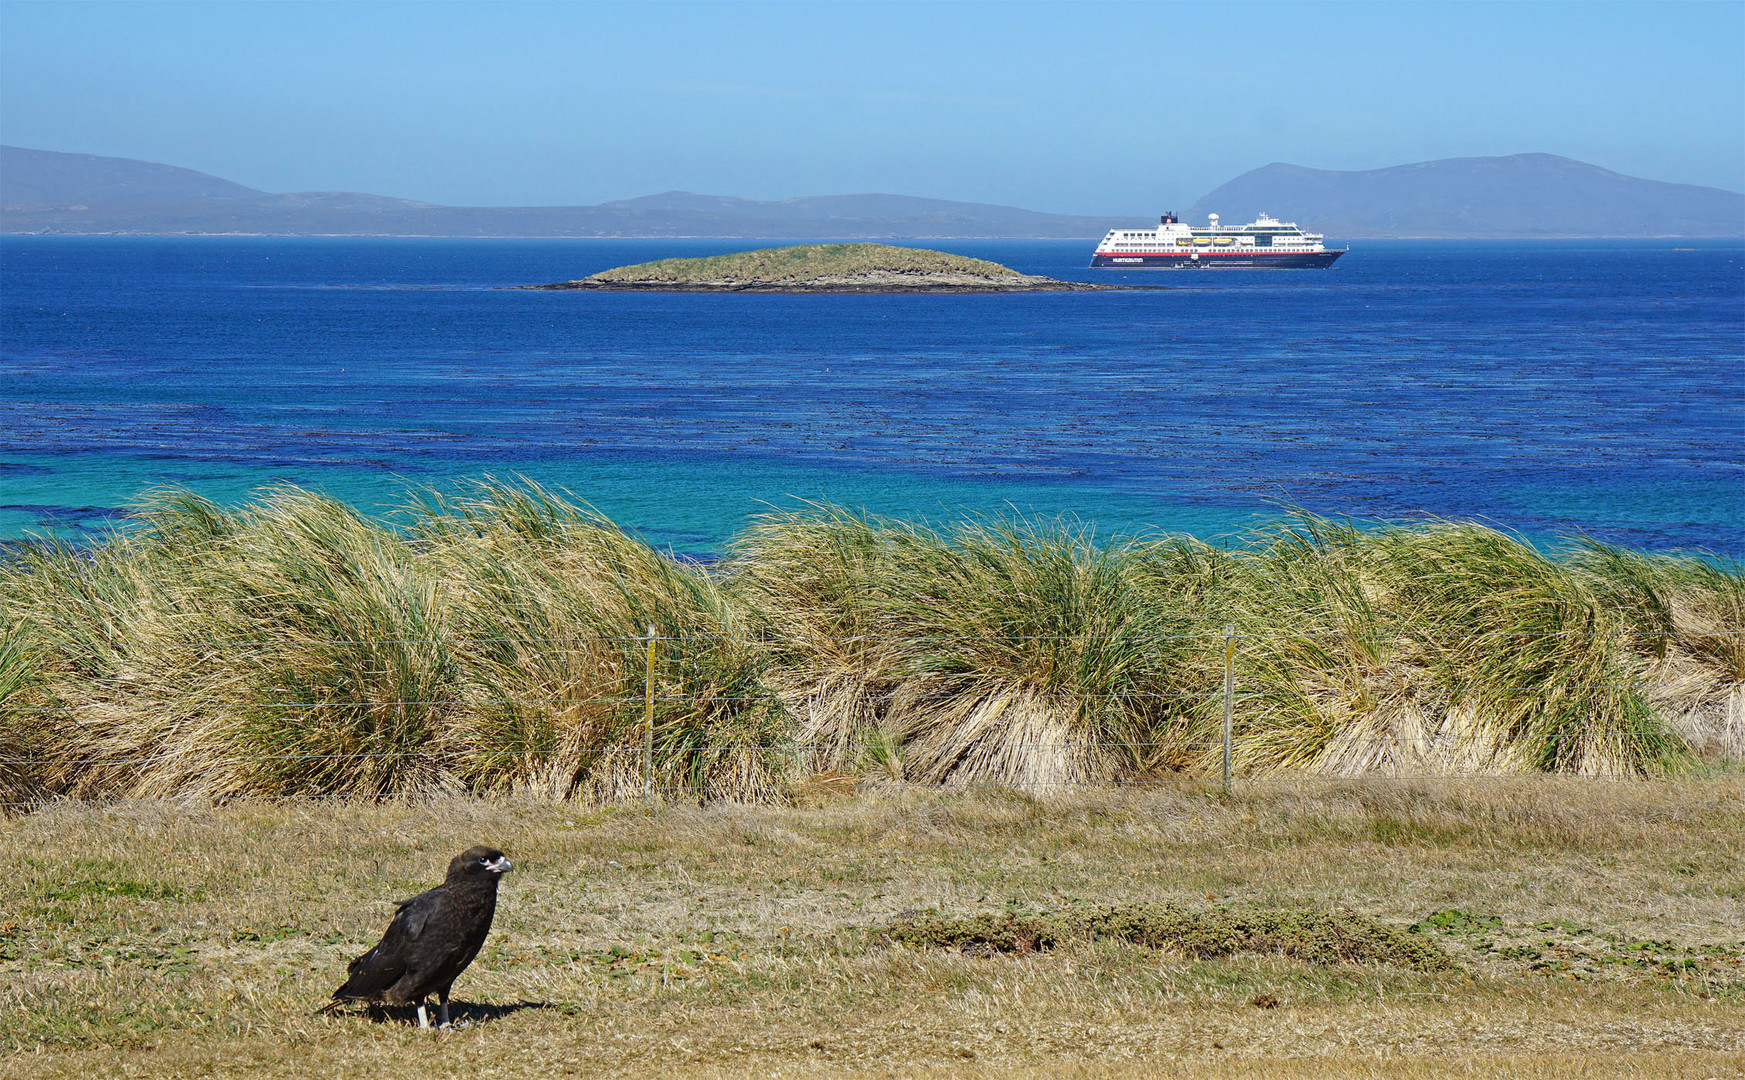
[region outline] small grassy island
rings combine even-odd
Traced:
[[[523,287],[538,289],[577,289],[638,291],[771,292],[844,293],[1091,291],[1116,287],[1064,281],[1021,273],[997,263],[930,250],[871,243],[791,245],[711,257],[665,259],[605,271],[580,280]]]

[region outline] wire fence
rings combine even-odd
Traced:
[[[1095,741],[1000,739],[1001,751],[1034,754],[1053,754],[1108,750],[1150,750],[1161,749],[1203,751],[1222,747],[1222,740]],[[338,752],[223,753],[203,755],[201,761],[208,765],[303,761],[310,762],[432,757],[443,753],[426,748],[415,750],[358,751]],[[1341,747],[1370,746],[1419,746],[1446,747],[1482,745],[1495,737],[1476,734],[1449,734],[1445,735],[1356,737],[1336,736],[1325,739],[1274,739],[1271,744],[1323,745],[1331,743]],[[70,758],[30,757],[0,757],[0,765],[68,767],[86,765],[135,766],[187,759],[185,753],[165,752],[132,756],[123,754]],[[689,749],[774,754],[812,754],[830,748],[829,744],[790,741],[779,743],[742,743]],[[1535,737],[1535,741],[1664,735],[1664,729],[1646,729],[1638,731],[1552,732]],[[486,748],[475,751],[481,756],[498,757],[555,758],[586,751],[567,751],[556,748]]]
[[[252,701],[245,707],[251,711],[297,710],[322,710],[349,705],[397,709],[479,708],[518,705],[697,705],[741,704],[770,701],[774,693],[752,694],[605,694],[583,697],[554,696],[512,697],[457,696],[425,699],[330,699],[315,701]],[[1389,692],[1412,694],[1424,701],[1466,694],[1545,696],[1587,691],[1618,689],[1614,683],[1558,683],[1552,688],[1481,685],[1418,687],[1359,686],[1344,690],[1236,690],[1232,698],[1237,702],[1296,700],[1305,696]],[[1211,695],[1204,691],[1133,691],[1085,692],[1049,690],[1034,693],[1036,700],[1061,703],[1091,701],[1169,701],[1202,700]],[[73,710],[67,705],[0,707],[0,713],[15,715],[43,715],[66,714]],[[869,696],[890,701],[896,695],[888,692]]]
[[[0,801],[0,810],[27,811],[61,803],[91,808],[157,803],[268,804],[416,804],[456,798],[489,800],[517,794],[498,791],[408,790],[383,792],[328,792],[232,794],[191,791],[165,796],[120,796]],[[1578,782],[1585,786],[1637,787],[1641,777],[1553,774],[1478,774],[1468,775],[1424,774],[1391,776],[1324,776],[1308,775],[1244,778],[1239,787],[1248,791],[1278,792],[1298,787],[1324,793],[1333,790],[1353,792],[1408,784],[1428,788],[1476,783],[1499,786]],[[1169,792],[1218,792],[1217,782],[1188,776],[1088,781],[1058,781],[1020,789],[1021,795],[1043,799],[1087,792],[1112,795]],[[1740,827],[1745,827],[1745,788],[1734,783],[1745,779],[1745,774],[1735,772],[1682,775],[1676,783],[1695,791],[1696,785],[1724,796],[1717,800],[1657,808],[1633,805],[1618,808],[1620,813],[1653,818],[1684,819],[1693,811],[1728,811],[1741,815]],[[909,796],[973,795],[991,788],[1010,791],[1007,785],[936,785],[881,778],[856,785],[853,790],[898,801]],[[632,799],[618,801],[619,805],[644,808],[726,802],[702,798],[696,786],[658,783],[647,789],[637,788]],[[1019,803],[1024,815],[1000,818],[966,818],[948,808],[938,810],[954,824],[1016,824],[1045,812],[1044,803]],[[1498,818],[1543,817],[1557,807],[1465,807],[1469,813]],[[809,823],[812,828],[853,827],[869,823],[848,817]],[[1583,805],[1563,808],[1585,816],[1604,808]],[[913,811],[926,817],[933,809]],[[805,822],[783,822],[788,827]]]
[[[1222,686],[1188,689],[1024,690],[1028,704],[1071,710],[1093,703],[1221,706],[1220,736],[1115,739],[964,736],[957,740],[962,755],[1152,762],[1132,775],[1092,778],[1061,776],[1059,767],[1044,767],[1009,785],[1035,791],[1086,789],[1139,790],[1205,785],[1380,782],[1515,781],[1534,776],[1610,781],[1640,778],[1634,769],[1538,770],[1522,765],[1537,760],[1566,761],[1559,744],[1611,745],[1669,737],[1669,726],[1581,726],[1511,733],[1480,729],[1373,733],[1356,723],[1352,730],[1292,734],[1288,729],[1235,723],[1236,710],[1285,701],[1333,704],[1352,698],[1384,699],[1445,724],[1455,703],[1478,694],[1489,704],[1536,696],[1569,704],[1573,695],[1620,690],[1618,682],[1541,680],[1537,685],[1456,684],[1364,677],[1353,683],[1272,688],[1239,686],[1237,680],[1245,637],[1230,623],[1219,632],[1119,635],[1129,641],[1192,641],[1221,646],[1221,664],[1201,664],[1204,677],[1222,666]],[[674,716],[726,706],[782,702],[777,692],[674,692],[661,666],[680,660],[687,646],[727,643],[753,648],[794,649],[807,643],[711,633],[663,635],[652,624],[642,636],[611,635],[294,639],[295,646],[358,647],[441,645],[618,646],[631,667],[641,661],[641,692],[515,696],[470,692],[405,698],[368,696],[232,701],[219,705],[190,701],[149,707],[199,713],[296,716],[337,711],[353,715],[433,710],[450,717],[485,711],[601,709],[620,718],[610,742],[598,745],[488,746],[434,737],[412,748],[258,751],[207,750],[198,755],[201,769],[305,765],[327,768],[350,763],[413,761],[453,774],[488,763],[522,761],[525,767],[641,752],[639,793],[644,800],[697,797],[699,785],[669,783],[657,761],[655,730]],[[860,769],[867,783],[885,790],[941,787],[940,783],[915,783],[863,760],[874,750],[895,756],[889,747],[856,746],[850,737],[807,737],[797,724],[792,737],[718,745],[658,746],[662,755],[764,755],[780,763],[770,773],[791,788],[827,776],[834,783]],[[0,770],[142,770],[162,764],[188,765],[185,749],[61,755],[20,753],[0,741]],[[1474,648],[1504,640],[1617,637],[1611,630],[1513,631],[1442,637],[1412,631],[1368,632],[1321,627],[1289,630],[1288,638],[1411,642],[1437,640]],[[53,725],[98,722],[142,705],[125,697],[138,688],[116,683],[113,701],[96,694],[80,702],[0,706],[0,720],[29,717]],[[836,647],[872,645],[916,649],[1048,641],[1094,643],[1108,638],[1058,634],[985,637],[934,635],[856,635],[829,640]],[[128,640],[119,637],[60,647],[69,656],[88,648],[232,650],[243,658],[285,644],[272,639]],[[1298,763],[1295,769],[1239,773],[1238,745]],[[856,694],[856,706],[876,716],[899,705],[900,691],[888,686]],[[1174,774],[1157,764],[1160,757],[1203,761],[1220,758],[1217,776]],[[237,796],[278,800],[396,797],[395,790]],[[1687,780],[1740,775],[1737,762],[1681,772]],[[925,704],[941,714],[965,712],[935,689]],[[1679,630],[1684,637],[1731,638],[1741,630]],[[622,719],[639,711],[635,743],[626,744]],[[1739,744],[1745,746],[1744,714],[1735,719]],[[957,695],[974,706],[986,691]],[[288,687],[266,687],[264,693],[291,694]],[[785,702],[804,712],[805,696]],[[0,809],[37,804],[0,801]]]
[[[521,636],[450,636],[419,638],[312,638],[308,637],[205,639],[147,639],[103,638],[78,643],[117,649],[280,647],[288,644],[305,647],[401,645],[557,644],[597,644],[644,645],[650,635],[603,635]],[[1277,637],[1373,641],[1484,642],[1565,638],[1619,638],[1620,630],[1571,629],[1548,631],[1497,630],[1476,633],[1442,634],[1410,630],[1355,630],[1332,627],[1311,627],[1279,631]],[[1086,641],[1086,634],[1001,634],[997,636],[917,633],[913,634],[862,634],[828,638],[835,645],[879,644],[905,647],[963,643],[986,644],[1050,641]],[[701,631],[676,635],[654,635],[657,645],[720,642],[758,648],[805,644],[806,640],[790,641],[774,638]],[[1118,630],[1090,637],[1094,640],[1116,639],[1137,644],[1170,641],[1223,642],[1224,632],[1207,630],[1131,633]],[[1680,628],[1662,631],[1667,637],[1722,638],[1745,636],[1745,630]],[[1253,636],[1238,633],[1239,640]],[[76,628],[81,635],[89,628]]]

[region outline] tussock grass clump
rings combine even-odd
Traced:
[[[1226,626],[1235,628],[1234,758],[1238,776],[1442,776],[1549,773],[1632,778],[1745,760],[1745,575],[1734,562],[1635,553],[1590,543],[1557,560],[1498,530],[1447,521],[1363,529],[1300,513],[1233,551],[1178,537],[1099,541],[1091,527],[1069,520],[978,519],[941,529],[818,506],[758,518],[714,568],[660,554],[599,515],[529,484],[486,483],[416,496],[394,528],[312,492],[281,486],[234,510],[181,490],[148,494],[130,526],[87,548],[42,541],[20,546],[0,569],[0,802],[123,796],[368,795],[455,790],[615,802],[644,792],[644,687],[654,678],[652,784],[669,798],[784,799],[817,772],[877,783],[1010,785],[1035,794],[1094,783],[1216,774]],[[645,634],[657,637],[652,673]]]
[[[779,685],[818,766],[838,768],[868,761],[895,778],[925,783],[999,783],[1041,789],[1137,774],[1158,759],[1157,735],[1168,728],[1169,650],[1164,641],[1178,629],[1169,611],[1146,602],[1131,573],[1128,548],[1098,546],[1089,528],[1069,522],[976,521],[944,533],[925,526],[821,509],[764,516],[735,544],[729,578],[767,618],[778,659]]]
[[[45,698],[36,691],[42,675],[43,652],[36,648],[25,623],[0,626],[0,803],[16,806],[26,805],[41,798],[44,793],[41,762],[53,752],[46,734],[53,728],[46,718]]]
[[[228,597],[205,629],[233,640],[247,640],[243,670],[249,680],[234,696],[215,686],[219,708],[234,707],[235,747],[253,762],[239,763],[236,788],[277,793],[377,793],[438,788],[447,778],[443,755],[430,751],[458,710],[463,677],[451,642],[449,584],[396,536],[330,499],[285,489],[245,511],[219,552]]]
[[[781,697],[794,720],[796,743],[805,749],[804,771],[849,768],[902,780],[902,738],[887,721],[889,699],[906,672],[903,638],[892,634],[870,605],[869,586],[890,560],[893,549],[907,545],[911,530],[839,509],[819,507],[815,513],[796,512],[761,516],[733,545],[725,566],[730,584],[757,613],[772,661],[766,681]]]
[[[1478,526],[1445,524],[1411,534],[1389,531],[1384,544],[1403,610],[1421,612],[1431,666],[1441,677],[1450,729],[1464,734],[1480,755],[1501,767],[1605,775],[1628,774],[1677,763],[1684,749],[1675,733],[1666,728],[1620,660],[1628,639],[1628,618],[1584,585],[1575,570],[1546,558],[1516,538]]]
[[[1677,731],[1704,757],[1734,763],[1745,762],[1745,570],[1736,561],[1646,554],[1587,540],[1576,551],[1570,563],[1608,607],[1627,621],[1630,663],[1657,715],[1666,716]]]
[[[7,597],[61,657],[61,678],[51,682],[67,716],[57,729],[63,757],[50,770],[54,788],[76,796],[378,793],[432,788],[440,783],[440,765],[426,750],[456,698],[453,658],[444,647],[442,586],[393,535],[340,504],[294,488],[279,488],[233,514],[180,491],[148,497],[140,508],[144,528],[116,536],[92,553],[61,548],[39,549],[6,583]]]
[[[1213,637],[1219,624],[1235,626],[1238,642],[1235,759],[1249,775],[1300,771],[1336,775],[1436,775],[1544,771],[1633,776],[1688,764],[1688,748],[1655,710],[1629,664],[1630,617],[1592,589],[1576,569],[1546,557],[1515,537],[1478,525],[1445,522],[1367,529],[1299,513],[1240,553],[1216,552],[1190,540],[1151,544],[1140,553],[1145,580],[1158,601],[1181,610],[1203,637]],[[1179,676],[1202,732],[1212,726],[1222,657],[1200,649]],[[1215,748],[1206,746],[1198,768],[1209,768]]]
[[[1197,959],[1213,959],[1240,953],[1275,953],[1313,964],[1359,964],[1386,963],[1424,971],[1452,970],[1458,966],[1430,940],[1350,912],[1272,909],[1247,906],[1195,910],[1169,902],[1109,906],[1077,906],[1046,912],[1012,911],[953,917],[931,912],[901,916],[883,932],[893,941],[917,948],[955,948],[968,955],[1023,954],[1051,949],[1074,940],[1117,940],[1150,948],[1169,949]]]
[[[781,736],[779,703],[756,683],[763,660],[739,631],[733,606],[700,572],[662,557],[597,517],[532,489],[485,484],[469,499],[424,501],[403,533],[364,519],[349,507],[298,488],[276,488],[240,511],[225,511],[183,491],[151,495],[140,504],[141,526],[91,550],[32,545],[0,575],[0,598],[32,641],[45,675],[34,683],[60,710],[33,730],[40,789],[75,796],[350,794],[536,788],[563,797],[615,798],[642,785],[641,716],[646,654],[635,640],[651,622],[663,638],[655,737],[656,784],[708,798],[762,798],[773,791],[763,748]]]
[[[443,578],[465,586],[454,596],[453,615],[469,685],[469,708],[453,732],[462,774],[473,787],[528,790],[607,801],[641,794],[648,627],[655,629],[654,784],[664,791],[706,798],[761,799],[773,797],[787,722],[779,698],[762,682],[769,656],[759,647],[747,613],[703,568],[658,554],[593,511],[566,503],[531,485],[514,488],[486,484],[470,498],[430,498],[415,527],[416,541]]]

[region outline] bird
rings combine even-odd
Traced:
[[[451,1027],[448,1002],[451,985],[479,953],[493,921],[500,879],[513,865],[498,849],[480,845],[463,852],[450,861],[443,884],[397,904],[396,912],[380,942],[348,965],[348,978],[321,1012],[330,1012],[349,1001],[383,1002],[396,1005],[416,1003],[419,1028],[430,1027],[425,999],[434,991],[440,1001],[440,1028]]]

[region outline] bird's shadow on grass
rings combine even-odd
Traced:
[[[568,1011],[566,1007],[550,1003],[524,1000],[509,1004],[459,1003],[451,1002],[450,1009],[451,1021],[457,1025],[463,1022],[478,1023],[497,1020],[524,1010],[541,1010]]]
[[[451,1024],[456,1027],[495,1021],[525,1010],[553,1010],[563,1012],[569,1011],[568,1007],[547,1002],[525,1000],[508,1004],[492,1004],[451,1001],[449,1010]],[[347,1010],[336,1015],[365,1016],[375,1023],[399,1023],[417,1026],[417,1006],[392,1006],[372,1003],[359,1010]],[[432,1005],[426,1009],[434,1027],[439,1010]]]

